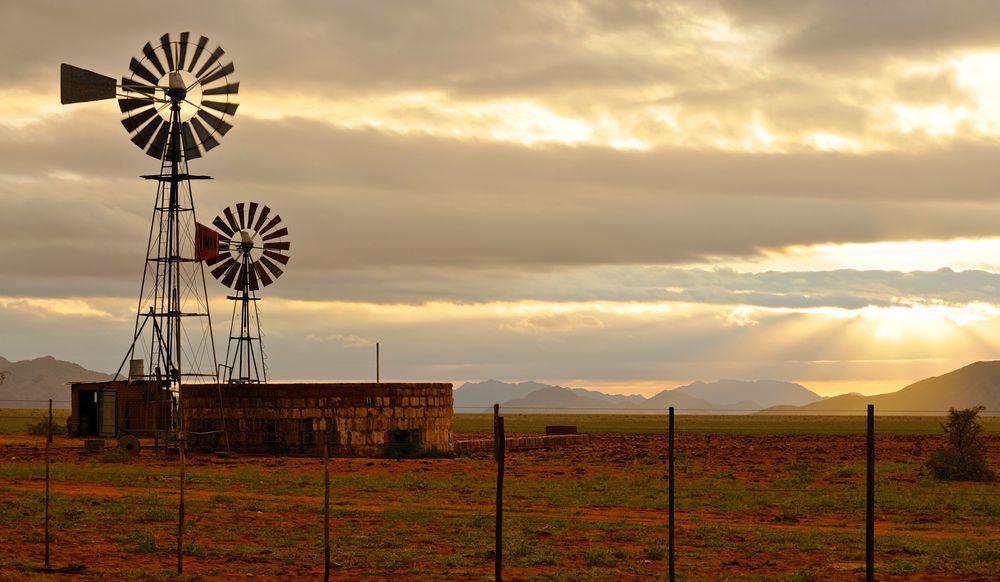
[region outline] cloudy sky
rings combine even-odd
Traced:
[[[177,11],[125,1],[70,2],[34,0],[0,3],[0,355],[13,360],[49,355],[113,373],[130,343],[156,187],[137,176],[156,172],[156,163],[128,141],[113,101],[60,106],[58,76],[61,61],[120,77],[144,43],[181,30],[211,37],[235,61],[241,105],[223,145],[191,163],[192,172],[215,177],[193,185],[198,216],[211,217],[237,201],[260,201],[279,210],[292,235],[289,271],[262,294],[262,320],[271,378],[368,380],[374,377],[374,343],[381,342],[383,380],[527,380],[644,394],[696,380],[764,378],[797,381],[823,394],[896,390],[913,381],[998,355],[1000,326],[1000,5],[994,2],[808,0],[628,2],[618,1],[180,2]],[[226,336],[231,308],[223,287],[208,281],[217,337]]]

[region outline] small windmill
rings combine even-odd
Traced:
[[[288,265],[290,242],[285,239],[289,230],[283,226],[280,215],[272,215],[270,207],[254,202],[237,204],[225,210],[212,221],[218,231],[204,236],[216,239],[218,252],[208,252],[205,261],[211,268],[211,274],[224,285],[235,290],[236,294],[228,297],[234,304],[226,362],[229,383],[259,383],[267,381],[267,371],[264,357],[256,292],[282,275],[284,270],[277,264]]]
[[[129,357],[141,352],[151,364],[145,376],[151,379],[161,371],[176,388],[183,378],[206,381],[216,378],[215,354],[203,267],[194,257],[195,218],[191,181],[211,178],[189,174],[187,163],[219,145],[219,139],[233,127],[230,122],[237,109],[238,82],[233,79],[234,65],[225,61],[222,47],[212,48],[208,38],[184,32],[173,38],[168,33],[143,47],[141,54],[131,59],[127,75],[117,79],[67,64],[61,65],[61,100],[64,104],[117,98],[122,115],[121,122],[133,142],[148,155],[161,161],[159,173],[141,177],[158,182],[133,340],[116,378]]]

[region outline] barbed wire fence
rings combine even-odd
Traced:
[[[607,415],[623,413],[649,415],[651,420],[664,421],[656,434],[663,437],[665,447],[656,461],[666,464],[668,484],[661,493],[667,501],[662,524],[667,539],[668,579],[674,580],[676,566],[684,564],[684,541],[690,538],[690,523],[681,528],[678,536],[677,523],[684,524],[684,517],[692,505],[744,495],[750,491],[770,496],[810,494],[808,486],[791,487],[762,483],[751,489],[744,486],[722,486],[717,479],[710,483],[696,482],[682,469],[679,475],[675,469],[676,453],[684,454],[684,440],[693,436],[685,427],[685,421],[707,416],[708,410],[671,408],[667,411],[667,420],[663,420],[664,414],[646,409],[551,407],[543,408],[501,407],[504,413],[521,414],[540,413],[572,415],[595,414]],[[26,400],[0,400],[0,434],[27,434],[37,437],[38,450],[44,449],[44,535],[45,548],[43,570],[60,571],[51,565],[49,499],[51,479],[49,445],[61,419],[64,425],[69,401],[51,401],[56,413],[51,414],[39,405],[49,401]],[[859,491],[857,480],[846,479],[843,490],[834,494],[837,502],[852,503],[863,497],[865,501],[865,570],[867,579],[872,579],[875,569],[875,510],[880,499],[875,489],[877,470],[876,457],[877,418],[874,414],[946,417],[948,410],[897,410],[875,411],[869,409],[867,427],[854,429],[851,434],[866,434],[866,476],[864,492]],[[495,560],[495,579],[501,580],[504,556],[503,543],[504,508],[515,509],[523,500],[503,499],[504,459],[524,454],[515,444],[516,434],[507,435],[503,429],[503,418],[498,407],[495,412],[493,455],[497,465]],[[325,487],[322,514],[326,530],[323,553],[327,578],[331,569],[329,542],[329,469],[324,462]],[[197,553],[195,545],[182,545],[184,526],[176,528],[177,570],[182,572],[184,553]],[[794,414],[782,410],[781,416],[808,418],[836,415],[857,415],[857,410],[837,410]],[[174,510],[164,499],[150,504],[150,497],[136,510],[163,514]],[[826,523],[824,527],[848,534],[862,530],[861,523]],[[907,494],[922,499],[921,503],[933,503],[934,492],[916,490]],[[707,449],[705,461],[725,469],[728,459],[711,456],[711,449]],[[1000,491],[956,492],[957,497],[964,495],[1000,497]],[[986,430],[991,436],[1000,433],[1000,426],[990,421]],[[1000,416],[1000,411],[988,410],[981,413],[988,418]],[[726,413],[746,414],[760,412],[756,410],[730,410]],[[73,484],[53,483],[71,493]],[[725,416],[717,416],[717,422],[725,425]],[[678,452],[675,430],[681,435]],[[816,493],[831,495],[829,487]],[[177,515],[183,520],[184,511],[182,505]],[[857,457],[849,455],[846,461],[855,462]],[[179,484],[182,491],[185,480],[182,475]],[[778,515],[775,520],[792,519]],[[508,483],[517,477],[507,476]],[[485,412],[477,407],[474,412]]]

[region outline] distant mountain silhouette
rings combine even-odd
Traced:
[[[523,397],[511,400],[502,404],[502,408],[513,412],[538,413],[568,413],[592,411],[601,412],[625,411],[630,405],[626,403],[610,401],[604,398],[589,396],[583,391],[555,386],[547,386]]]
[[[466,383],[454,391],[454,408],[459,412],[479,412],[486,409],[491,409],[494,403],[503,403],[516,398],[521,398],[540,389],[550,387],[548,385],[530,381],[513,384],[501,382],[496,380],[488,380],[483,382],[473,383]]]
[[[569,388],[576,394],[590,398],[602,400],[613,403],[634,406],[640,406],[644,404],[647,399],[639,395],[625,395],[607,394],[599,391],[580,388]]]
[[[34,359],[12,362],[0,356],[0,372],[9,372],[0,386],[0,407],[11,408],[45,408],[51,398],[55,408],[69,408],[70,392],[69,382],[94,382],[112,380],[111,375],[88,370],[74,363],[58,360],[51,356],[47,356]]]
[[[874,404],[876,414],[896,415],[940,413],[944,414],[952,407],[959,409],[983,405],[989,411],[1000,411],[1000,361],[980,361],[951,372],[919,381],[895,392],[872,396],[851,394],[834,397],[799,407],[782,406],[763,411],[767,413],[784,413],[790,411],[809,411],[833,414],[856,414],[865,412],[868,404]]]
[[[455,391],[455,407],[457,412],[469,412],[487,410],[495,403],[501,404],[505,409],[536,413],[570,412],[577,410],[610,413],[647,413],[662,414],[671,406],[689,413],[722,414],[735,414],[759,410],[775,404],[790,403],[805,403],[821,400],[820,396],[797,384],[774,381],[761,381],[751,382],[728,380],[710,383],[699,382],[678,388],[663,391],[648,399],[639,395],[611,395],[593,390],[553,386],[532,382],[512,384],[492,380],[484,382],[465,384]]]
[[[696,397],[719,406],[733,406],[738,404],[747,409],[757,410],[779,405],[800,406],[823,400],[823,397],[796,383],[771,380],[744,381],[736,380],[722,380],[708,383],[698,381],[686,386],[679,387],[671,391]]]

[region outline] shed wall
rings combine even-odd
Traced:
[[[330,455],[371,457],[384,455],[389,447],[444,451],[452,451],[453,396],[451,383],[354,383],[300,384],[254,384],[192,385],[184,387],[181,401],[189,446],[194,449],[225,450],[227,436],[231,450],[248,453],[322,455],[324,443],[330,444]]]

